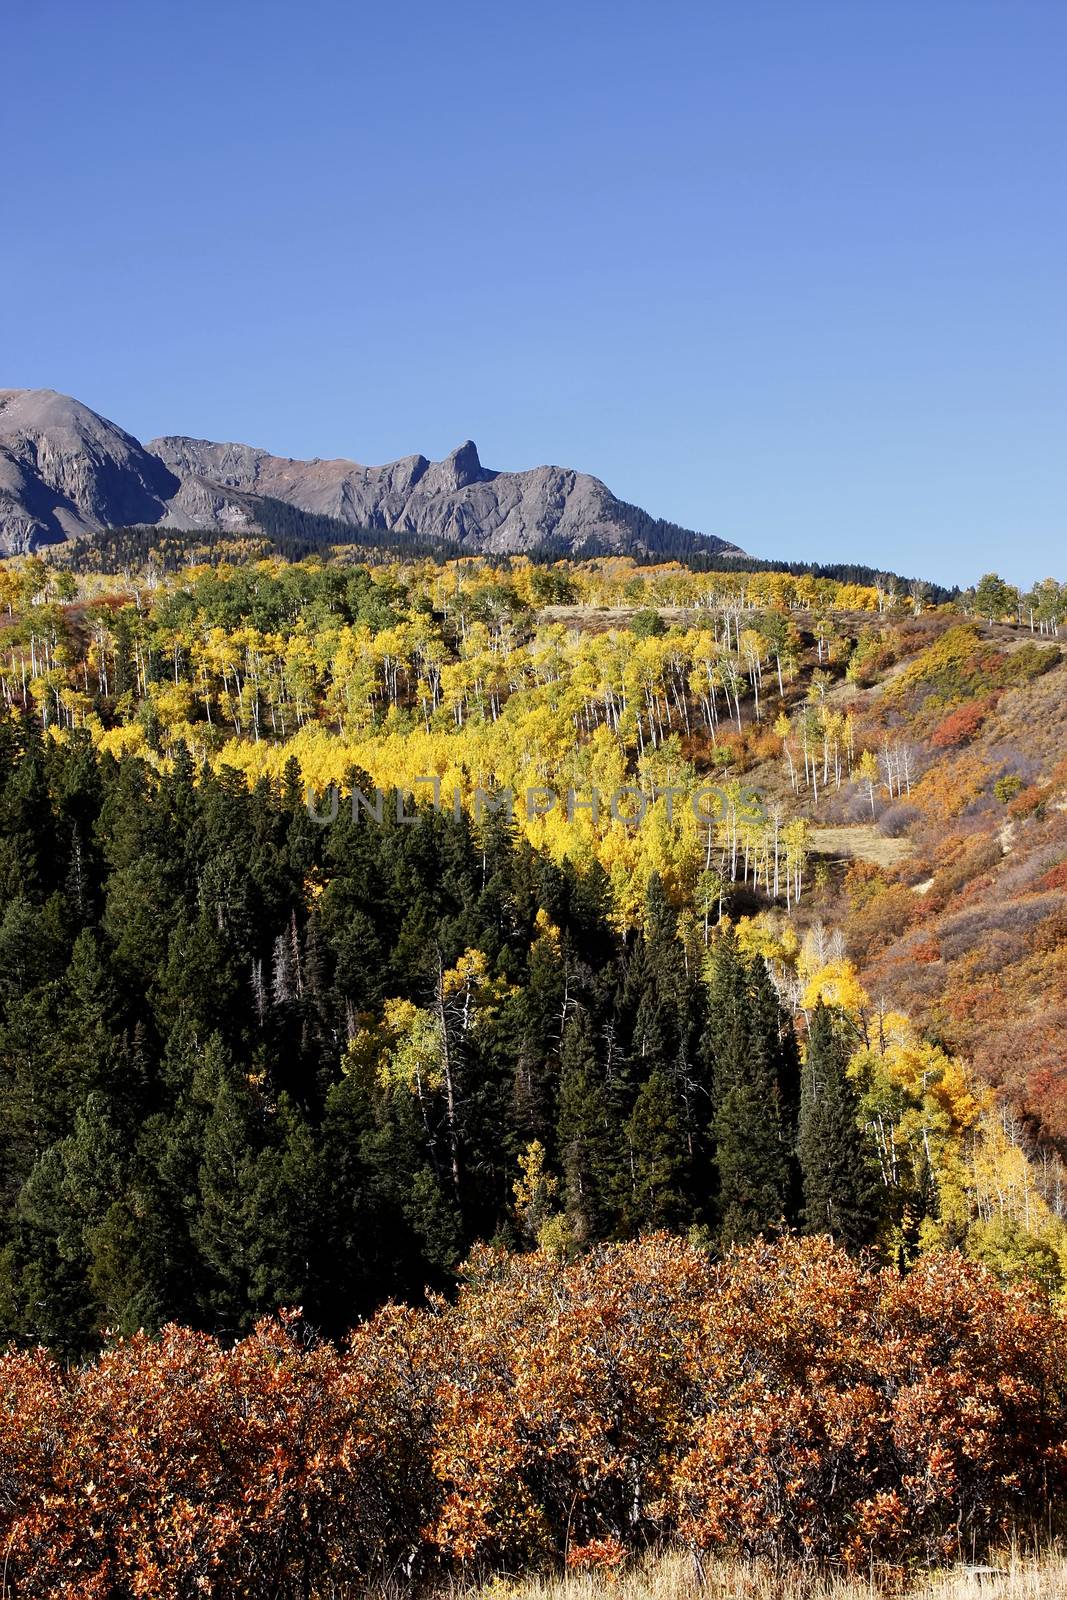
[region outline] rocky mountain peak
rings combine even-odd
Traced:
[[[422,541],[503,554],[537,549],[549,542],[563,552],[605,547],[622,551],[663,550],[665,538],[687,540],[709,550],[741,553],[721,540],[675,529],[620,501],[596,477],[556,466],[513,472],[484,468],[474,441],[466,439],[438,463],[416,454],[382,466],[364,466],[350,460],[295,460],[237,443],[220,443],[174,434],[145,445],[78,401],[50,390],[4,389],[0,391],[0,553],[19,551],[117,526],[162,524],[184,530],[256,531],[259,516],[273,520],[267,502],[281,502],[309,515],[330,518],[354,528],[413,536]]]
[[[441,475],[450,489],[457,490],[462,489],[482,480],[485,475],[475,443],[468,438],[450,453],[441,464]]]
[[[165,515],[168,503],[177,492],[181,481],[163,462],[122,429],[74,399],[52,390],[4,389],[0,391],[0,551],[30,549],[101,527],[159,522]]]

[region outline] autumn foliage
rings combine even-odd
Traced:
[[[552,1564],[606,1568],[654,1539],[674,1535],[698,1547],[850,1563],[946,1556],[1047,1511],[1063,1481],[1067,1443],[1067,1350],[1060,1320],[1026,1290],[1001,1290],[984,1270],[955,1256],[927,1257],[910,1277],[862,1267],[822,1239],[758,1243],[719,1262],[683,1242],[659,1236],[562,1263],[545,1256],[475,1255],[456,1303],[384,1310],[356,1330],[343,1350],[308,1340],[294,1317],[265,1321],[232,1348],[180,1328],[119,1343],[88,1365],[68,1371],[40,1350],[0,1359],[0,1537],[6,1557],[6,1593],[16,1596],[298,1596],[342,1592],[383,1576],[413,1578]]]
[[[966,703],[950,713],[938,725],[930,735],[930,743],[936,749],[946,749],[968,743],[979,730],[995,706],[996,695]]]

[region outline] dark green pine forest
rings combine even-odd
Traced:
[[[295,763],[280,788],[195,768],[181,748],[170,772],[95,753],[88,739],[45,740],[31,720],[0,725],[0,1337],[81,1355],[105,1335],[177,1320],[235,1336],[265,1311],[298,1304],[314,1327],[336,1336],[384,1300],[448,1287],[473,1241],[530,1246],[537,1195],[518,1203],[516,1184],[533,1143],[540,1144],[538,1187],[564,1222],[568,1249],[663,1228],[687,1231],[714,1248],[786,1225],[833,1231],[855,1248],[874,1232],[874,1194],[828,1012],[821,1017],[804,1084],[792,1029],[763,968],[723,938],[710,985],[702,974],[703,943],[690,943],[657,878],[648,883],[643,930],[623,936],[611,925],[604,877],[550,865],[495,817],[480,826],[426,808],[413,823],[354,821],[346,804],[327,826],[309,817]],[[436,1067],[390,1074],[365,1046],[386,1003],[400,1001],[433,1020]],[[446,975],[480,951],[487,1003],[476,1018]]]

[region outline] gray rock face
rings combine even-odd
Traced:
[[[136,439],[76,401],[49,390],[0,390],[0,550],[21,551],[106,527],[161,521],[181,484],[159,458],[144,449]]]
[[[146,523],[185,529],[236,531],[256,527],[256,497],[265,497],[357,527],[407,533],[428,541],[453,542],[474,551],[515,554],[549,542],[574,553],[593,542],[624,551],[644,548],[642,514],[618,501],[598,478],[548,465],[519,473],[483,468],[474,442],[467,440],[438,463],[418,454],[375,468],[344,460],[290,460],[248,446],[177,437],[159,438],[145,446],[74,400],[46,391],[0,390],[0,551],[17,551],[107,527]],[[737,547],[708,536],[707,550],[733,552]]]
[[[400,531],[498,553],[527,551],[553,537],[575,550],[594,539],[621,546],[628,542],[628,531],[619,525],[616,500],[598,479],[555,466],[516,473],[490,471],[481,465],[475,445],[468,440],[440,462],[431,463],[423,456],[408,457],[381,467],[367,467],[343,460],[292,461],[237,445],[222,445],[182,438],[152,440],[149,448],[182,480],[268,497],[357,526]],[[218,526],[218,514],[206,504],[193,504],[183,490],[165,518],[173,526],[204,526]]]

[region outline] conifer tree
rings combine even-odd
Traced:
[[[262,1114],[256,1089],[234,1065],[217,1037],[210,1039],[196,1074],[195,1095],[208,1106],[201,1142],[197,1202],[193,1236],[202,1265],[201,1304],[208,1324],[233,1331],[247,1326],[251,1304],[251,1275],[257,1264],[256,1218],[254,1208],[259,1153],[262,1147]]]
[[[744,1241],[775,1230],[790,1220],[793,1187],[791,1150],[792,1134],[781,1081],[787,1061],[776,1005],[772,1010],[752,963],[746,960],[729,931],[717,940],[713,961],[706,1049],[710,1063],[713,1110],[710,1129],[718,1178],[717,1214],[720,1239],[726,1244]]]
[[[859,1122],[859,1105],[856,1091],[847,1074],[847,1049],[833,1011],[820,1002],[813,1011],[802,1072],[798,1151],[802,1180],[804,1229],[810,1233],[829,1232],[850,1250],[857,1250],[872,1240],[877,1223],[878,1177]]]
[[[597,1065],[589,1019],[581,1009],[569,1019],[564,1031],[561,1052],[557,1140],[565,1183],[566,1211],[572,1234],[580,1245],[610,1236],[614,1214],[613,1198],[621,1177],[607,1122],[606,1098]]]
[[[642,1085],[625,1130],[632,1172],[628,1219],[638,1232],[681,1227],[686,1214],[686,1163],[682,1121],[676,1094],[670,1078],[663,1069],[655,1069]]]
[[[283,1093],[271,1119],[268,1142],[258,1158],[249,1198],[247,1221],[249,1257],[249,1310],[254,1313],[260,1306],[305,1305],[310,1311],[309,1296],[317,1288],[315,1266],[317,1229],[321,1221],[322,1171],[312,1132],[298,1110]]]

